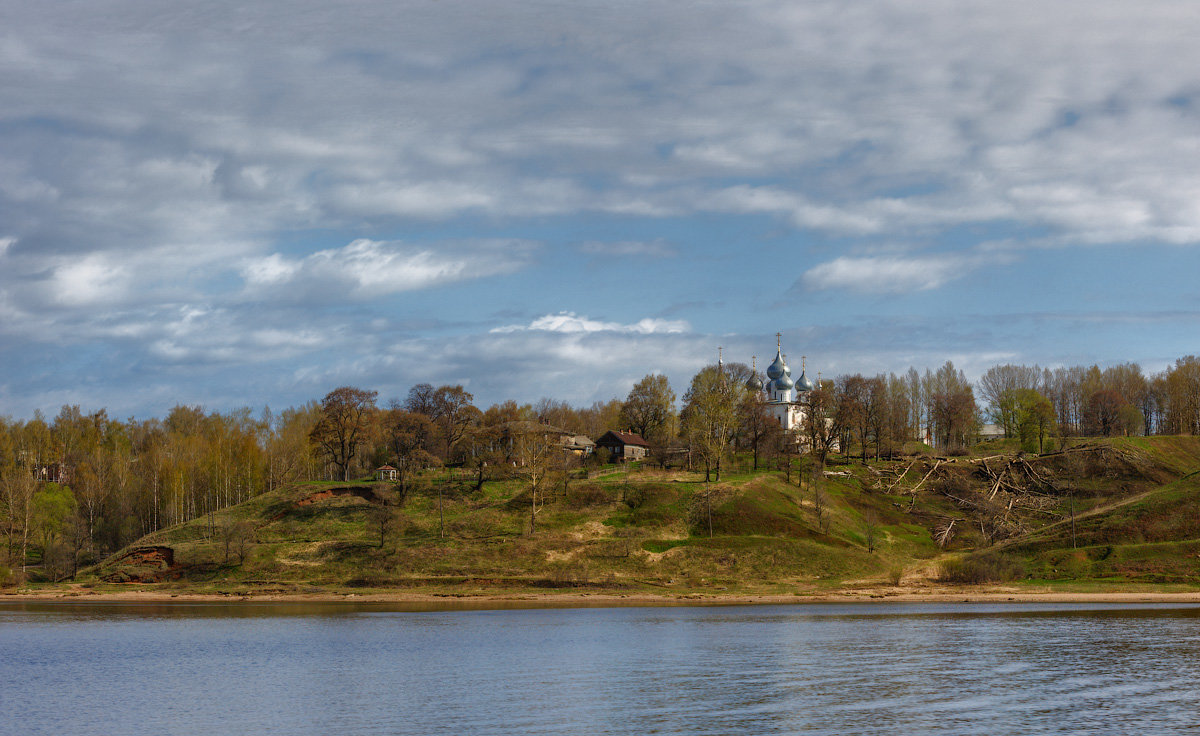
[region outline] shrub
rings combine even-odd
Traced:
[[[947,560],[941,563],[939,573],[939,582],[958,584],[979,584],[993,582],[1004,582],[1014,580],[1024,576],[1025,572],[1022,565],[1017,561],[994,554],[986,554]]]
[[[571,489],[567,497],[567,505],[574,509],[580,509],[585,507],[606,505],[611,502],[609,494],[604,487],[594,484],[587,483],[578,485]]]
[[[623,495],[623,502],[631,509],[636,509],[642,506],[646,501],[649,495],[644,487],[638,486],[626,488]]]

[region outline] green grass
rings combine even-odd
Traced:
[[[178,566],[160,585],[191,590],[415,589],[453,593],[595,588],[610,590],[759,592],[826,589],[888,579],[899,568],[920,568],[935,560],[986,559],[989,545],[974,514],[953,499],[986,495],[988,482],[963,461],[947,466],[953,492],[948,496],[932,480],[910,494],[933,461],[912,457],[863,466],[855,459],[829,468],[849,475],[818,480],[826,499],[823,519],[818,519],[811,492],[773,470],[726,472],[720,483],[704,484],[702,474],[637,469],[595,473],[543,493],[535,534],[529,534],[529,491],[519,478],[489,480],[476,490],[473,476],[433,472],[414,480],[380,547],[379,506],[352,494],[305,503],[310,496],[370,485],[387,495],[389,486],[364,483],[304,483],[263,495],[215,515],[216,535],[203,518],[163,530],[139,542],[170,545]],[[1107,455],[1060,455],[1041,461],[1062,489],[1041,496],[1041,508],[1009,511],[1027,532],[995,546],[1006,562],[1004,575],[977,574],[973,577],[1016,577],[1021,585],[1041,581],[1186,585],[1200,578],[1200,475],[1182,477],[1200,468],[1200,440],[1193,438],[1119,438],[1096,443],[1112,449]],[[231,521],[252,525],[254,536],[243,561],[235,551],[227,560],[221,530]],[[932,531],[951,518],[962,518],[945,550],[935,544]],[[102,564],[81,578],[101,587],[113,569]],[[876,551],[867,551],[866,518],[875,518]],[[1074,550],[1066,515],[1072,499],[1077,515]],[[901,472],[913,463],[913,471],[886,493]],[[976,454],[993,455],[999,446],[991,443]],[[979,549],[985,556],[961,557]]]

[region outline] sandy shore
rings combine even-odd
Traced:
[[[427,593],[407,591],[371,592],[213,594],[149,590],[99,591],[72,586],[62,589],[0,593],[0,602],[41,601],[153,603],[247,602],[270,603],[366,603],[425,609],[452,609],[598,607],[706,605],[798,605],[824,603],[1113,603],[1155,603],[1200,604],[1200,591],[1174,592],[1144,591],[1067,592],[989,587],[973,588],[885,588],[791,594],[719,594],[697,593],[664,594],[596,592],[542,593]]]

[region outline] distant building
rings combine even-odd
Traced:
[[[394,481],[398,480],[398,471],[396,468],[389,465],[385,465],[376,469],[375,474],[376,480],[381,481],[387,480]]]
[[[649,454],[650,444],[639,435],[633,432],[609,431],[595,441],[596,450],[608,450],[612,462],[630,461],[643,459]]]
[[[32,473],[35,480],[46,482],[56,483],[65,485],[70,482],[70,471],[67,465],[63,463],[51,463],[33,466]]]
[[[500,446],[509,460],[513,460],[515,439],[522,437],[539,437],[547,443],[559,445],[566,451],[584,458],[595,451],[595,443],[589,438],[552,425],[532,421],[516,420],[499,425],[497,438]]]
[[[780,426],[787,432],[800,432],[805,417],[810,393],[818,387],[806,376],[805,358],[802,357],[802,374],[795,382],[791,377],[791,371],[781,351],[781,334],[777,332],[777,353],[774,360],[767,369],[766,376],[768,380],[764,383],[756,371],[747,383],[747,388],[759,395],[770,412],[777,420]]]
[[[564,448],[565,449],[581,457],[587,457],[593,454],[596,448],[596,443],[584,435],[575,435],[563,438]]]
[[[986,441],[990,440],[1001,439],[1006,436],[1003,428],[999,425],[990,423],[981,425],[979,431],[979,436],[980,440]]]

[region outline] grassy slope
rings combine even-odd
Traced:
[[[1109,442],[1104,452],[1071,454],[1044,459],[1038,467],[1057,489],[1034,497],[1036,508],[1016,503],[1003,515],[1020,534],[992,546],[977,524],[981,511],[961,503],[987,498],[990,484],[966,458],[942,465],[923,481],[934,462],[920,459],[829,467],[840,475],[823,479],[825,518],[818,518],[810,490],[786,483],[780,473],[734,474],[708,489],[695,474],[652,471],[600,474],[556,491],[537,515],[537,533],[529,534],[529,494],[519,480],[494,481],[475,492],[468,480],[439,474],[426,478],[391,515],[382,546],[378,524],[382,506],[360,497],[392,493],[384,484],[352,484],[360,495],[338,495],[304,504],[315,494],[347,488],[347,484],[308,483],[267,494],[217,515],[163,530],[138,543],[172,546],[177,567],[160,575],[171,585],[201,590],[417,589],[454,594],[503,590],[589,589],[690,592],[791,592],[870,583],[877,585],[905,570],[929,570],[942,555],[968,556],[986,546],[1035,579],[1119,578],[1152,581],[1191,581],[1200,571],[1200,519],[1196,503],[1200,464],[1200,440],[1189,438],[1137,438]],[[221,529],[237,520],[254,530],[243,561],[235,541],[227,559]],[[953,517],[960,520],[945,550],[933,542],[933,531]],[[121,574],[121,565],[108,562],[90,574],[100,578]],[[874,519],[875,552],[868,551],[868,519]],[[1073,503],[1076,515],[1074,550],[1068,518]],[[132,570],[136,577],[157,571]]]
[[[1074,525],[1068,519],[1051,525],[1028,537],[1011,542],[1004,551],[1024,559],[1028,575],[1036,579],[1138,580],[1145,582],[1190,582],[1200,580],[1200,460],[1196,438],[1173,437],[1169,438],[1129,438],[1121,441],[1121,445],[1143,457],[1154,469],[1163,483],[1114,498],[1076,517]]]

